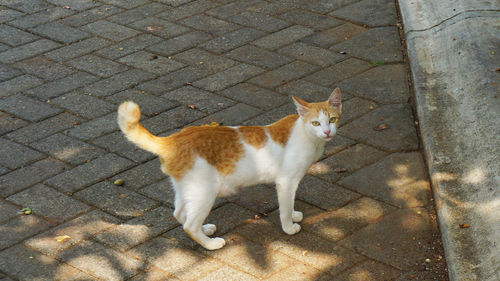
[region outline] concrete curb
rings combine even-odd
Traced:
[[[498,1],[481,1],[449,0],[439,1],[417,0],[399,0],[405,31],[415,91],[420,128],[437,206],[438,214],[451,280],[467,280],[500,281],[500,95],[500,74],[497,69],[500,65],[500,6]]]

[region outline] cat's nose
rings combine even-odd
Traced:
[[[328,130],[326,131],[324,131],[324,132],[327,137],[330,136],[330,132],[332,131]]]

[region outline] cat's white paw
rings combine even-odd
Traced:
[[[204,245],[202,246],[208,250],[216,250],[221,248],[225,245],[225,241],[223,238],[217,237],[216,238],[212,238]]]
[[[209,236],[213,235],[216,231],[216,225],[212,224],[206,224],[202,226],[202,230],[205,235]]]
[[[299,211],[293,211],[292,217],[292,221],[295,222],[301,222],[303,218],[303,213]]]
[[[289,227],[287,228],[283,227],[283,231],[287,234],[289,235],[293,235],[297,233],[301,230],[301,226],[299,224],[295,223],[294,223]]]

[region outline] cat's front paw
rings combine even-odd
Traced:
[[[294,223],[289,227],[283,227],[283,231],[287,234],[289,235],[293,235],[297,233],[301,230],[301,226],[299,224],[295,223]]]
[[[292,221],[295,222],[301,222],[303,218],[303,213],[299,211],[293,211],[292,217]]]
[[[205,245],[201,245],[208,250],[216,250],[221,248],[225,245],[225,241],[223,238],[218,237],[214,238],[211,238]]]

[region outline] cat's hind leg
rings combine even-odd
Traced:
[[[221,248],[225,245],[224,239],[218,237],[214,238],[210,238],[206,236],[215,233],[216,227],[212,224],[202,225],[208,215],[216,199],[217,191],[205,186],[199,187],[192,191],[186,190],[184,192],[184,199],[186,203],[185,207],[187,216],[183,226],[186,233],[195,241],[208,250],[215,250]]]
[[[184,201],[182,193],[182,189],[177,188],[177,185],[174,181],[173,184],[175,191],[175,202],[174,200],[175,209],[173,214],[174,216],[180,224],[184,224],[184,223],[186,219],[186,210],[184,207]]]

